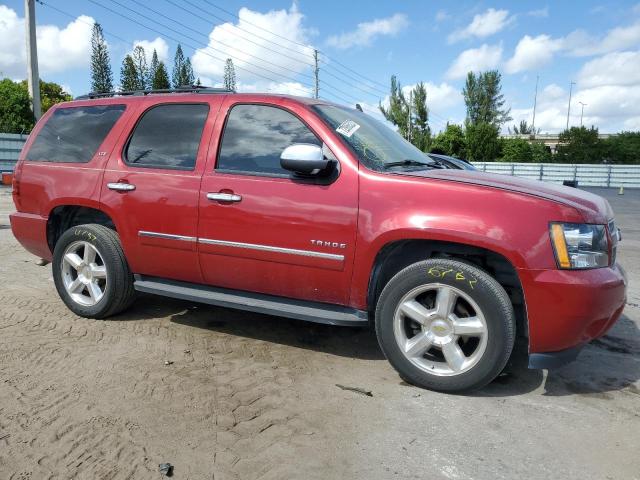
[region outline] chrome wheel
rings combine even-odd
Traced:
[[[64,252],[61,263],[62,280],[65,288],[70,297],[77,303],[84,306],[92,306],[97,304],[103,297],[105,293],[107,277],[107,270],[100,252],[91,243],[84,241],[77,241],[70,244]]]
[[[394,335],[401,352],[413,365],[430,374],[441,376],[454,376],[468,371],[478,363],[486,350],[488,333],[487,324],[481,310],[471,297],[459,289],[445,284],[434,283],[415,288],[403,297],[396,308],[394,315]]]

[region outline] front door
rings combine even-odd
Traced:
[[[230,96],[221,109],[216,130],[223,130],[217,152],[210,152],[211,159],[203,176],[199,201],[200,207],[198,242],[202,272],[206,283],[216,286],[315,301],[343,304],[347,302],[355,247],[358,191],[357,171],[352,168],[340,168],[339,174],[323,182],[294,179],[290,173],[280,167],[280,153],[292,143],[311,143],[323,145],[322,139],[291,110],[281,105],[263,103],[239,104]],[[326,155],[333,155],[325,144]]]
[[[119,152],[113,152],[104,174],[101,201],[114,220],[132,271],[136,273],[187,281],[201,282],[196,243],[198,212],[198,197],[201,177],[206,159],[208,142],[219,103],[214,100],[186,103],[171,99],[159,104],[149,99],[140,106],[141,115],[135,124],[129,126],[130,133]]]

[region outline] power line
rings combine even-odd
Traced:
[[[196,42],[200,42],[198,40],[175,29],[165,24],[158,22],[139,12],[124,5],[116,0],[109,0],[113,3],[141,17],[188,39]],[[127,16],[93,0],[88,0],[91,2],[137,24],[153,31],[157,31]],[[292,78],[286,75],[252,63],[245,60],[245,63],[261,69],[271,74],[280,76],[288,80],[292,80]],[[239,60],[237,56],[230,55],[223,50],[210,46],[205,46],[204,49],[209,49],[233,57],[238,61]],[[284,67],[280,68],[287,70],[295,75],[298,73]],[[314,88],[311,84],[300,83],[309,88]],[[204,52],[200,46],[200,51]]]

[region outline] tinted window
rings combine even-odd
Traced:
[[[201,104],[165,104],[152,108],[143,114],[130,139],[125,154],[126,161],[129,165],[189,170],[194,168],[204,125],[208,114],[209,105]]]
[[[217,164],[217,169],[270,174],[290,174],[280,167],[280,156],[283,150],[288,146],[295,143],[307,143],[322,145],[315,135],[294,115],[284,110],[275,107],[256,105],[237,105],[231,110],[226,123]]]
[[[47,121],[37,136],[26,156],[26,160],[37,161],[85,163],[90,161],[113,126],[125,109],[125,105],[109,105],[104,106],[70,107],[57,109]]]

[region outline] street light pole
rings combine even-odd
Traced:
[[[573,85],[575,85],[575,82],[572,81],[570,84],[570,93],[569,98],[567,115],[566,130],[570,129],[569,128],[569,124],[570,110],[571,103],[572,89]]]
[[[580,101],[578,103],[582,104],[581,105],[581,113],[580,122],[581,128],[583,125],[583,118],[584,108],[587,104]]]
[[[37,52],[35,15],[35,0],[25,0],[25,16],[26,32],[27,54],[27,77],[29,94],[32,101],[32,108],[35,119],[38,120],[41,114],[40,85],[39,78]]]

